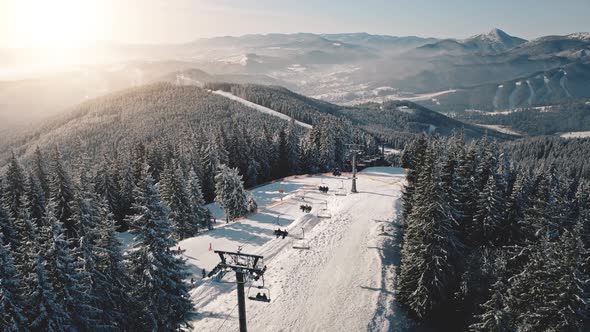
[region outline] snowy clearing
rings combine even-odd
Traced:
[[[423,94],[418,94],[403,92],[397,92],[397,90],[393,88],[390,90],[378,90],[379,88],[373,90],[371,94],[362,94],[353,100],[346,102],[340,102],[339,104],[352,106],[365,103],[372,102],[383,103],[389,101],[410,101],[415,102],[420,101],[431,100],[434,98],[457,92],[458,90],[454,89]],[[338,100],[333,100],[329,98],[326,98],[326,95],[317,95],[313,97],[315,98],[333,102],[338,102]],[[394,93],[390,94],[382,95],[380,94],[389,91]]]
[[[518,133],[519,132],[513,130],[510,126],[496,125],[491,125],[479,124],[475,124],[478,126],[486,128],[491,129],[498,131],[502,133],[518,136],[522,136],[522,134]]]
[[[275,116],[288,121],[293,119],[289,116],[284,114],[266,107],[256,104],[245,99],[239,97],[227,92],[220,90],[212,91],[212,93],[225,97],[238,102],[246,106],[261,112]],[[297,125],[310,129],[313,127],[308,124],[295,120],[294,120]]]
[[[396,149],[389,147],[385,147],[383,150],[385,155],[392,155],[390,154],[398,155],[402,153],[402,150],[398,149]]]
[[[590,131],[582,131],[578,132],[568,132],[559,134],[560,137],[565,138],[586,138],[590,137]]]
[[[202,269],[209,271],[218,263],[219,257],[208,249],[235,251],[242,246],[242,252],[263,255],[268,269],[265,275],[265,284],[270,290],[271,303],[247,301],[248,327],[253,331],[385,331],[405,325],[409,321],[393,306],[395,267],[399,262],[383,264],[385,242],[392,242],[396,235],[396,217],[401,205],[401,192],[405,175],[403,169],[386,167],[366,168],[358,177],[357,186],[360,193],[343,196],[334,194],[350,191],[350,180],[346,177],[335,177],[323,175],[292,177],[251,190],[259,205],[259,212],[235,223],[225,224],[214,230],[181,242],[180,246],[198,286],[191,291],[197,314],[193,322],[194,331],[238,331],[237,295],[233,273],[227,273],[220,282],[200,278]],[[294,250],[291,245],[302,236],[302,228],[311,250]],[[290,230],[287,239],[275,238],[272,231],[278,227]],[[316,215],[326,204],[331,215],[330,219],[319,219]],[[303,213],[299,208],[301,204],[311,204],[313,208],[310,214]],[[317,189],[319,185],[330,186],[329,194],[322,194]],[[217,218],[223,217],[220,210],[210,206]],[[246,284],[246,292],[252,285]],[[259,291],[252,286],[251,292]]]

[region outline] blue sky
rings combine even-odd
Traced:
[[[344,31],[353,32],[360,31],[396,35],[412,35],[442,37],[465,37],[481,31],[487,31],[496,26],[514,34],[529,38],[550,34],[563,34],[582,31],[590,31],[590,0],[497,0],[493,1],[473,0],[366,0],[362,1],[344,0],[260,0],[256,1],[240,0],[214,1],[229,8],[251,10],[259,9],[268,13],[268,17],[275,15],[283,17],[282,22],[274,22],[261,31],[279,31],[340,32]],[[256,26],[264,25],[256,22]]]
[[[89,41],[104,40],[139,43],[172,43],[189,41],[201,37],[277,32],[282,33],[305,32],[364,32],[402,36],[413,35],[428,37],[450,37],[463,38],[498,27],[513,35],[529,39],[548,34],[565,34],[590,30],[590,0],[497,0],[493,1],[473,0],[247,0],[6,0],[0,0],[0,46],[14,47],[53,44],[74,45]]]

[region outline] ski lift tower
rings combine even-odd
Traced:
[[[356,182],[357,178],[356,173],[357,175],[357,155],[361,154],[362,152],[361,145],[357,144],[347,144],[347,146],[349,150],[349,152],[352,156],[352,178],[351,193],[357,193]]]
[[[216,271],[225,270],[233,270],[236,275],[236,279],[238,295],[239,319],[239,324],[240,332],[247,332],[246,308],[244,287],[246,278],[249,277],[257,281],[263,275],[266,270],[266,266],[262,264],[263,256],[247,254],[239,252],[231,252],[216,250],[215,253],[219,255],[221,261],[210,274]]]

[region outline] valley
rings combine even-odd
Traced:
[[[533,9],[509,0],[465,4],[434,2],[394,4],[374,0],[362,4],[296,1],[277,4],[271,1],[52,1],[50,5],[12,0],[0,5],[0,19],[9,29],[0,30],[0,331],[204,331],[276,331],[485,332],[588,331],[590,326],[590,120],[590,35],[575,18],[590,9],[587,4],[538,3]],[[510,33],[490,26],[504,25]]]

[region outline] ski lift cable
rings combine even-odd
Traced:
[[[234,307],[226,317],[220,326],[217,330],[217,332],[221,331],[221,329],[225,323],[229,318],[235,309],[235,308],[239,306],[238,305],[237,303]]]
[[[221,329],[225,323],[229,318],[235,309],[238,305],[237,303],[226,317],[220,326],[217,330],[217,332],[221,331]],[[252,286],[252,284],[251,283],[248,289],[247,293],[249,293],[250,289]]]

